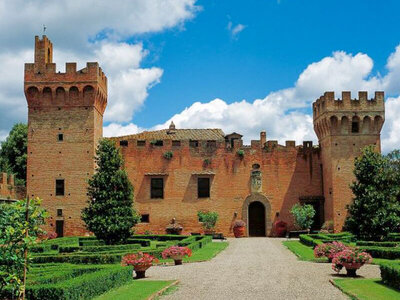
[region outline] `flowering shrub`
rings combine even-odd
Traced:
[[[234,220],[233,228],[242,227],[243,227],[247,224],[242,220],[236,220],[235,222]]]
[[[335,255],[332,261],[332,267],[334,271],[338,272],[342,269],[344,264],[348,264],[353,265],[358,269],[361,266],[366,263],[370,263],[372,260],[372,256],[365,252],[363,252],[359,251],[361,250],[348,248],[340,252]],[[358,263],[360,266],[357,267]]]
[[[57,238],[57,236],[58,236],[56,232],[52,231],[49,231],[48,233],[47,231],[46,238],[49,240]]]
[[[162,253],[162,257],[165,259],[170,258],[176,256],[189,256],[189,258],[192,254],[192,250],[187,247],[171,246],[163,251]]]
[[[154,262],[158,262],[158,260],[154,257],[146,253],[139,252],[137,253],[129,254],[125,255],[122,259],[121,265],[124,266],[133,266],[135,270],[135,268],[148,268],[152,266]]]
[[[319,245],[316,246],[314,250],[314,256],[318,258],[321,257],[326,257],[331,260],[332,260],[337,253],[341,252],[346,249],[348,249],[348,247],[342,243],[334,241],[335,242],[330,243],[326,243]]]

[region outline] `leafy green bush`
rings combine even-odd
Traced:
[[[400,242],[384,242],[366,241],[357,241],[356,245],[359,246],[368,246],[385,247],[396,247],[400,245]]]
[[[199,221],[203,223],[202,224],[203,228],[207,230],[211,230],[215,228],[218,217],[219,217],[217,212],[208,212],[198,211],[198,213],[197,213]]]
[[[298,203],[293,206],[291,210],[291,214],[293,215],[295,223],[300,229],[310,229],[313,223],[313,219],[315,214],[315,210],[312,205],[307,204],[301,205]]]
[[[387,239],[390,241],[400,241],[400,233],[389,233]]]
[[[397,262],[383,262],[385,263],[380,263],[380,268],[382,281],[386,284],[398,290],[400,290],[400,264]]]
[[[386,157],[375,151],[374,146],[369,146],[363,149],[361,156],[357,158],[355,162],[354,173],[356,180],[351,186],[354,196],[354,200],[348,209],[349,215],[346,220],[345,225],[345,229],[356,235],[358,239],[367,240],[385,240],[389,233],[398,230],[400,226],[400,203],[398,199],[400,192],[400,173],[398,167],[398,161],[393,161],[390,156]]]
[[[369,253],[373,258],[393,259],[400,259],[400,248],[381,247],[369,246],[361,246],[357,247],[364,251]]]
[[[123,163],[123,159],[114,142],[107,139],[102,139],[99,143],[96,153],[96,172],[89,181],[88,193],[89,195],[88,206],[82,210],[82,218],[86,225],[87,229],[95,234],[97,238],[104,240],[106,244],[116,244],[127,239],[131,236],[133,226],[139,222],[139,217],[133,207],[133,188],[126,171],[122,169]]]

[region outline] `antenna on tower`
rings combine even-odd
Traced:
[[[46,25],[43,25],[43,34],[44,36],[47,28]]]

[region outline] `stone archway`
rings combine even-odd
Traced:
[[[244,202],[242,208],[242,216],[243,220],[246,224],[246,230],[247,236],[251,236],[249,234],[249,227],[250,223],[249,216],[249,211],[250,205],[251,203],[253,208],[254,209],[258,209],[253,206],[258,206],[258,208],[261,208],[260,204],[264,206],[265,212],[265,236],[266,236],[270,233],[272,228],[271,215],[271,206],[266,196],[263,195],[259,193],[253,193],[247,197]],[[254,202],[259,202],[259,204],[252,204]]]

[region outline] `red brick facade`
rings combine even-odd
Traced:
[[[383,93],[378,92],[374,100],[366,100],[366,95],[362,92],[358,101],[351,100],[346,92],[342,101],[334,100],[332,93],[327,93],[313,104],[314,112],[314,126],[321,146],[313,146],[311,141],[298,146],[292,141],[287,141],[285,147],[274,141],[267,141],[266,133],[261,131],[260,140],[252,141],[250,146],[243,146],[240,134],[225,135],[220,129],[176,129],[173,123],[169,129],[113,138],[123,155],[127,172],[135,190],[135,206],[145,221],[136,226],[138,232],[149,231],[162,234],[173,217],[184,227],[184,232],[202,232],[197,216],[199,210],[214,211],[219,214],[216,231],[232,236],[231,223],[237,217],[246,221],[248,234],[273,235],[273,222],[283,220],[291,227],[293,223],[289,210],[296,203],[311,203],[318,211],[317,225],[321,225],[324,220],[334,220],[336,230],[340,230],[346,213],[345,205],[351,201],[351,192],[348,186],[352,179],[353,160],[363,146],[376,143],[380,148],[380,131],[384,118]],[[85,229],[80,218],[81,210],[86,204],[86,190],[87,180],[94,172],[94,155],[97,142],[102,135],[102,118],[107,102],[107,80],[97,63],[89,63],[83,70],[77,71],[76,64],[67,63],[66,73],[56,73],[52,58],[52,43],[44,36],[42,40],[35,38],[35,63],[25,65],[25,92],[29,107],[28,126],[28,195],[43,198],[43,203],[51,215],[47,229],[53,230],[62,223],[65,235],[85,234]],[[204,181],[210,184],[209,196],[199,197],[198,190],[199,178],[209,178]],[[162,198],[152,198],[151,184],[160,184],[162,179]],[[352,133],[352,126],[359,126],[359,132]],[[63,187],[64,195],[56,195]],[[262,216],[261,222],[254,220]]]

